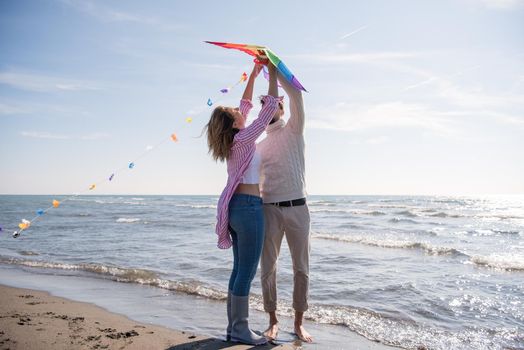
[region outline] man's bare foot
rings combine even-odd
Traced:
[[[269,326],[263,334],[269,341],[275,340],[277,338],[278,334],[278,323],[273,323],[275,324],[270,324]]]
[[[298,337],[301,340],[308,343],[312,343],[313,342],[313,338],[312,337],[305,329],[301,324],[299,327],[295,326],[295,333]]]

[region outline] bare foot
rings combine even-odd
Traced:
[[[301,324],[298,328],[295,325],[295,333],[298,337],[301,340],[308,343],[312,343],[313,342],[313,338],[312,337],[305,329]]]
[[[278,332],[278,323],[273,323],[275,324],[270,324],[269,326],[263,334],[269,341],[275,340],[277,338]]]

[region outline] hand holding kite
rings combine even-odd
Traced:
[[[263,69],[263,65],[262,64],[256,63],[251,74],[256,78]]]
[[[206,41],[206,43],[216,45],[224,48],[233,49],[239,50],[248,54],[255,57],[255,63],[263,63],[267,60],[271,62],[285,78],[288,82],[292,84],[296,89],[307,92],[307,91],[301,84],[279,57],[275,54],[268,48],[263,46],[231,43],[217,42]]]

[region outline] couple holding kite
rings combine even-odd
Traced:
[[[302,341],[311,342],[313,337],[303,328],[303,316],[308,307],[310,236],[310,218],[305,196],[304,113],[302,94],[297,86],[285,76],[286,71],[276,67],[270,56],[258,56],[238,108],[219,106],[214,109],[206,128],[209,151],[213,159],[227,162],[228,181],[218,201],[216,232],[218,236],[218,247],[224,249],[233,248],[233,267],[228,286],[227,313],[228,321],[227,340],[254,345],[260,345],[276,339],[278,333],[276,275],[277,262],[283,237],[286,237],[292,258],[294,275],[293,306],[295,313],[294,332]],[[260,261],[261,269],[261,281],[265,311],[269,314],[269,326],[262,336],[250,330],[248,323],[250,287]],[[262,108],[258,116],[250,125],[246,126],[247,115],[253,106],[252,102],[254,81],[262,69],[265,63],[269,73],[269,86],[267,95],[261,97]],[[279,82],[289,97],[290,116],[287,122],[283,119],[284,111],[283,97],[278,97]],[[267,137],[256,145],[256,141],[265,130]]]

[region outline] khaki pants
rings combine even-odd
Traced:
[[[307,204],[301,206],[291,207],[280,207],[269,204],[264,204],[265,232],[264,244],[261,259],[261,281],[265,312],[271,312],[276,311],[277,305],[277,292],[276,277],[277,263],[283,236],[285,235],[289,247],[293,265],[294,278],[293,299],[293,307],[296,311],[303,312],[308,309],[309,267],[310,241],[310,219],[309,210]]]

